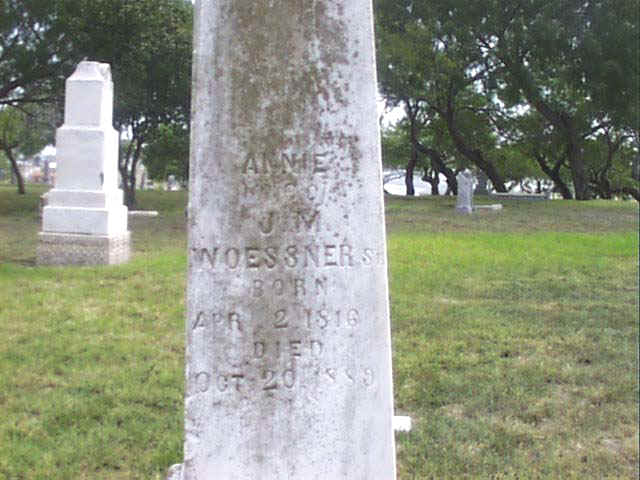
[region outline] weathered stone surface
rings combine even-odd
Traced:
[[[474,178],[471,172],[467,168],[456,176],[458,187],[457,199],[456,204],[456,209],[458,212],[470,214],[473,212],[473,194]]]
[[[487,186],[489,180],[486,174],[481,170],[479,170],[477,176],[477,183],[474,192],[475,195],[488,195],[489,193],[488,188],[488,184]]]
[[[177,464],[170,467],[168,472],[167,479],[168,480],[183,480],[183,465],[181,464]]]
[[[201,1],[196,3],[194,88],[189,224],[189,247],[184,464],[172,468],[171,477],[188,480],[235,479],[258,480],[391,480],[395,478],[392,389],[386,253],[377,113],[371,1]]]
[[[130,257],[130,233],[126,232],[119,236],[106,236],[52,233],[42,232],[39,235],[39,242],[37,248],[37,263],[41,265],[94,265],[109,264],[107,265],[126,263]]]
[[[123,204],[123,193],[118,187],[117,157],[118,153],[118,136],[112,125],[113,88],[109,65],[95,62],[81,62],[72,76],[66,80],[65,124],[57,130],[57,171],[55,188],[48,193],[47,204],[43,209],[42,224],[38,261],[45,264],[77,264],[118,263],[129,256],[129,246],[125,247],[127,254],[113,253],[122,251],[122,243],[130,238],[127,229],[127,208]],[[56,260],[51,256],[57,253],[62,256]],[[95,239],[83,237],[100,237]]]

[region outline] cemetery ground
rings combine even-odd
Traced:
[[[467,215],[454,214],[455,198],[386,198],[396,413],[410,415],[415,423],[412,432],[397,434],[398,479],[489,478],[636,478],[638,474],[638,207],[636,202],[502,201],[505,210]],[[31,185],[27,196],[17,196],[13,187],[0,186],[0,479],[163,479],[168,466],[182,460],[184,357],[184,301],[186,270],[185,192],[139,192],[140,208],[159,210],[158,218],[130,217],[134,257],[127,265],[94,268],[34,267],[39,222],[36,205],[43,189]],[[480,197],[477,203],[496,203]]]

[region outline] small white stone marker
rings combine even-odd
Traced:
[[[503,206],[502,204],[490,204],[488,205],[475,205],[473,206],[473,210],[491,210],[493,211],[502,210]]]
[[[129,216],[148,217],[155,217],[159,215],[158,211],[152,210],[129,210],[128,214]]]
[[[407,416],[394,416],[393,421],[394,431],[399,432],[407,432],[411,431],[412,427],[412,421],[411,417]]]
[[[127,208],[123,204],[123,192],[118,187],[117,159],[118,155],[118,133],[112,128],[113,88],[109,64],[85,61],[79,64],[75,72],[66,82],[65,115],[64,125],[57,130],[56,144],[57,152],[57,168],[55,188],[48,192],[37,252],[38,264],[54,265],[77,264],[114,264],[128,261],[130,253],[130,234],[127,229]]]
[[[332,1],[202,0],[196,3],[194,86],[190,184],[184,463],[171,468],[170,479],[196,480],[395,480],[391,354],[380,147],[376,108],[376,84],[371,0]]]

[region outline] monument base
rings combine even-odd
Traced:
[[[40,232],[37,250],[37,265],[111,265],[125,263],[130,259],[130,232],[115,236],[103,236],[63,233]]]
[[[183,480],[183,464],[176,464],[172,466],[171,466],[168,472],[166,480]]]
[[[463,206],[461,207],[456,207],[456,209],[455,209],[457,213],[466,214],[471,214],[473,213],[473,209],[474,207]]]

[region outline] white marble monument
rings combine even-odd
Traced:
[[[391,354],[381,162],[376,107],[376,84],[371,0],[338,1],[202,0],[196,2],[194,78],[190,190],[184,462],[170,468],[169,479],[195,480],[395,480]]]
[[[37,263],[48,265],[68,265],[115,264],[127,261],[130,253],[130,234],[127,229],[127,208],[123,204],[123,192],[118,187],[118,135],[112,126],[113,88],[109,64],[85,61],[79,64],[75,72],[66,82],[65,117],[63,126],[57,130],[56,142],[57,156],[57,169],[55,187],[48,194],[48,205],[44,207],[42,227],[37,252]]]

